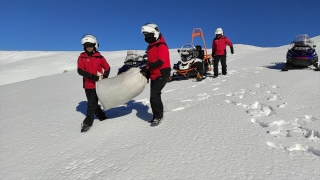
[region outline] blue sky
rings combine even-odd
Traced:
[[[275,47],[289,44],[297,33],[307,33],[312,37],[320,35],[320,0],[218,0],[189,0],[88,0],[0,0],[0,50],[78,51],[82,50],[81,41],[82,34],[91,33],[97,37],[100,44],[99,51],[109,51],[133,49],[142,50],[146,48],[146,44],[140,31],[143,24],[147,22],[153,22],[158,25],[167,42],[169,48],[179,48],[183,43],[191,41],[191,33],[194,28],[202,28],[208,48],[210,49],[215,29],[219,27],[223,28],[226,36],[235,44],[246,44],[264,47]],[[201,44],[200,37],[195,39],[195,44]]]

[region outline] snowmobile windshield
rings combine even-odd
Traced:
[[[194,45],[192,44],[194,43],[185,43],[187,44],[183,44],[181,48],[178,51],[182,61],[187,62],[185,61],[189,61],[197,56],[196,53],[196,49]]]
[[[139,59],[139,55],[137,51],[135,50],[128,50],[127,53],[127,55],[125,59],[125,62],[130,61],[138,61]]]
[[[312,47],[313,45],[313,41],[310,39],[308,34],[300,34],[296,36],[291,45],[294,46],[309,47],[307,46]]]

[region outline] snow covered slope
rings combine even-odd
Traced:
[[[167,83],[163,91],[163,100],[165,107],[165,119],[158,127],[151,127],[147,120],[152,117],[149,101],[149,86],[137,97],[124,105],[105,111],[110,119],[101,122],[96,120],[89,132],[80,134],[80,126],[86,114],[86,100],[81,78],[76,71],[77,52],[1,52],[0,121],[0,179],[115,179],[270,179],[320,179],[320,73],[309,69],[299,69],[281,73],[288,45],[275,48],[262,48],[235,44],[235,55],[228,55],[228,75],[214,79],[208,78],[201,82],[196,82],[192,79]],[[126,50],[116,52],[102,52],[112,67],[110,76],[115,76],[126,55]],[[177,49],[171,49],[172,64],[178,61]],[[319,36],[313,39],[319,45]]]

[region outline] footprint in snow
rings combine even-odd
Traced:
[[[258,102],[254,102],[256,103],[251,104],[248,106],[247,107],[248,110],[246,112],[250,114],[252,115],[250,116],[256,117],[265,116],[269,116],[273,114],[274,114],[274,110],[269,106],[262,104]]]
[[[279,93],[276,92],[266,91],[266,93],[271,94],[277,95]]]
[[[204,94],[200,94],[196,95],[201,97],[197,100],[204,100],[209,98],[211,96],[206,93],[202,93]]]
[[[248,92],[249,91],[245,89],[241,89],[239,93],[244,94]]]
[[[285,103],[278,105],[277,106],[277,107],[282,108],[287,107],[285,106],[289,103],[286,102]]]
[[[293,145],[285,146],[281,144],[277,144],[273,142],[267,142],[267,146],[268,145],[273,148],[282,149],[283,149],[288,152],[300,151],[307,152],[311,153],[317,156],[320,156],[320,150],[317,149],[311,146],[305,146],[301,144],[297,144]]]
[[[237,93],[228,92],[230,93],[226,93],[226,96],[231,97],[229,96],[233,96]]]
[[[181,102],[189,102],[194,100],[192,99],[188,99],[184,100],[179,101]]]
[[[185,109],[185,107],[180,107],[176,108],[171,110],[172,111],[179,111]]]
[[[270,101],[275,101],[279,99],[277,95],[275,95],[272,97],[267,99]]]
[[[173,90],[168,90],[164,92],[166,93],[171,92],[177,90],[175,89],[171,89]]]
[[[212,91],[215,91],[219,89],[219,87],[212,89]]]
[[[237,105],[240,106],[238,105],[242,105],[242,103],[228,100],[224,100],[226,101],[226,103],[230,104]]]
[[[263,86],[265,86],[260,84],[255,84],[255,87],[260,88]]]
[[[262,127],[267,127],[270,125],[267,123],[261,122],[257,120],[255,119],[257,118],[252,118],[251,121],[252,123],[256,123],[260,125]]]
[[[235,74],[239,72],[236,70],[231,70],[227,72],[229,73],[227,74]]]

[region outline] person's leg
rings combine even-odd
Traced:
[[[220,60],[220,56],[215,56],[214,59],[214,77],[217,77],[218,75],[218,65]]]
[[[203,62],[196,62],[195,65],[197,69],[197,70],[201,75],[201,77],[204,73],[204,66]]]
[[[85,125],[92,126],[94,119],[94,117],[96,110],[98,102],[98,98],[97,100],[95,89],[86,89],[85,92],[86,92],[86,96],[88,101],[87,111],[87,115],[83,122]]]
[[[226,56],[222,56],[221,59],[222,70],[222,74],[225,75],[227,74],[227,67],[226,60]]]
[[[196,77],[198,81],[201,81],[203,78],[204,66],[203,62],[197,62],[195,63],[194,64],[195,68],[196,66],[197,73]]]
[[[163,117],[163,104],[161,98],[161,92],[164,87],[168,81],[168,76],[166,75],[162,75],[164,76],[159,77],[155,80],[151,81],[151,87],[150,98],[150,102],[154,118],[158,119],[162,119]]]
[[[96,90],[95,92],[95,96],[96,100],[95,98],[96,106],[95,114],[100,121],[102,121],[106,119],[107,119],[107,118],[104,112],[101,108],[98,103],[98,97],[96,93]]]

